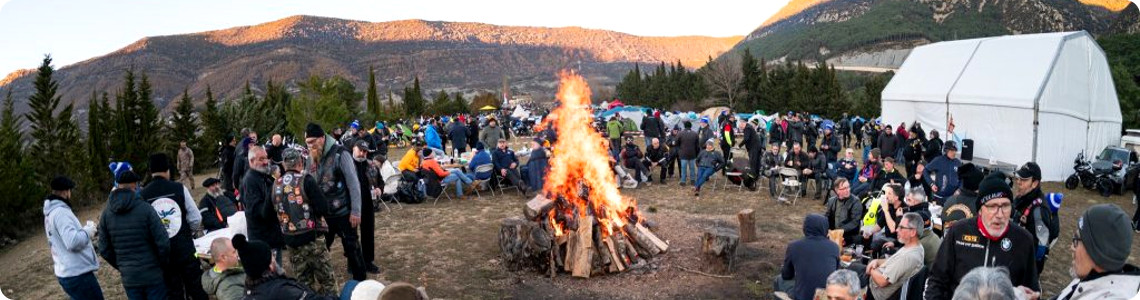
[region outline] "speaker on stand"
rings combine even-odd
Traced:
[[[970,139],[962,139],[962,145],[960,145],[959,154],[961,160],[972,161],[973,157],[974,149],[974,140]]]

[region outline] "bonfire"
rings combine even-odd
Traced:
[[[609,141],[593,128],[593,113],[590,107],[590,90],[584,78],[571,72],[561,72],[557,98],[560,104],[551,114],[558,117],[546,118],[539,127],[554,126],[557,136],[542,192],[524,206],[524,216],[503,219],[500,235],[500,246],[505,263],[511,269],[532,268],[554,275],[566,271],[576,277],[622,272],[634,266],[645,265],[647,260],[668,250],[668,245],[646,226],[646,219],[639,213],[635,200],[620,194],[617,181],[610,165]]]

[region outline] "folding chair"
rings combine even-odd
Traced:
[[[493,164],[488,163],[482,165],[476,166],[474,170],[474,174],[478,177],[478,174],[488,174],[493,172]],[[472,185],[475,187],[475,191],[479,199],[481,199],[481,195],[478,187],[483,185],[489,183],[490,179],[494,177],[494,174],[491,174],[491,176],[487,178],[481,179],[474,178]],[[492,194],[492,197],[494,197],[494,189],[489,186],[489,190]]]
[[[448,193],[448,185],[441,184],[441,187],[442,186],[440,195],[435,197],[433,201],[433,205],[437,204],[440,198],[444,198],[445,197],[449,200],[453,200]]]
[[[791,198],[790,202],[793,206],[799,197],[803,187],[802,183],[799,180],[799,171],[791,168],[781,168],[779,172],[779,177],[781,181],[780,190],[776,200],[786,202]]]
[[[425,170],[422,170],[421,173],[425,181],[425,185],[428,186],[428,192],[430,193],[430,186],[438,184],[440,187],[440,191],[439,195],[435,196],[433,201],[433,205],[437,204],[440,199],[445,197],[449,200],[453,200],[447,192],[447,185],[442,183],[442,178],[439,178],[439,176],[433,172]]]
[[[502,185],[503,182],[507,181],[507,178],[496,173],[492,175],[491,182],[492,180],[492,189],[497,186],[499,190],[500,195],[505,195],[505,188],[513,188],[521,194],[524,192],[519,188],[517,183],[512,182],[507,186]]]
[[[726,190],[729,183],[731,183],[733,178],[737,178],[740,182],[737,184],[732,184],[738,186],[738,192],[743,190],[744,186],[744,180],[745,170],[749,164],[748,158],[738,156],[732,159],[731,165],[731,169],[728,169],[723,173],[724,177],[724,183],[722,186],[722,190]],[[736,171],[727,171],[729,170],[738,170]]]

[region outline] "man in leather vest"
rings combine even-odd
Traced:
[[[149,168],[153,179],[140,191],[141,198],[152,205],[158,214],[167,230],[170,241],[170,253],[169,262],[164,268],[163,273],[169,299],[207,299],[208,297],[201,285],[201,265],[196,258],[193,240],[194,234],[199,231],[202,219],[198,208],[189,190],[183,184],[170,180],[170,159],[165,153],[151,154],[149,161]]]
[[[314,159],[314,168],[310,169],[316,177],[323,194],[329,205],[329,214],[326,220],[329,226],[329,233],[325,243],[330,248],[334,238],[340,236],[349,270],[354,280],[362,281],[366,279],[366,274],[356,229],[361,222],[361,202],[360,185],[351,153],[342,146],[338,144],[317,124],[309,123],[306,127],[306,143],[311,152],[310,156]]]

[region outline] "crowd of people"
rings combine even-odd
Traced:
[[[150,157],[147,182],[125,162],[111,164],[115,184],[99,223],[80,224],[67,203],[75,183],[63,176],[51,182],[53,192],[45,201],[45,221],[60,286],[74,299],[102,299],[102,293],[93,272],[99,268],[96,253],[121,273],[124,290],[129,299],[273,299],[283,296],[317,299],[355,293],[348,286],[376,286],[366,276],[376,272],[374,214],[390,203],[416,203],[443,196],[448,187],[463,201],[472,193],[517,188],[524,197],[541,192],[558,129],[550,126],[536,132],[517,130],[523,121],[491,113],[378,122],[368,128],[357,122],[327,132],[319,125],[310,123],[296,143],[277,133],[262,145],[256,132],[246,129],[225,140],[220,150],[219,176],[202,182],[207,191],[196,203],[189,188],[193,183],[193,152],[183,143],[177,155],[178,181],[172,181],[171,159],[162,153]],[[596,124],[597,130],[609,140],[612,172],[624,188],[668,183],[674,178],[699,200],[703,187],[716,175],[756,192],[766,179],[770,197],[776,198],[783,175],[790,173],[802,183],[814,182],[814,198],[823,202],[825,212],[805,216],[802,240],[791,243],[775,287],[795,299],[813,299],[818,289],[833,299],[888,299],[906,293],[932,299],[957,299],[962,293],[994,295],[1010,292],[1031,300],[1040,294],[1038,277],[1060,232],[1057,209],[1040,188],[1041,170],[1033,161],[1008,176],[997,170],[986,177],[984,168],[962,161],[956,156],[961,142],[950,121],[944,142],[937,131],[923,131],[921,124],[891,126],[844,115],[837,121],[824,121],[805,113],[790,112],[772,121],[740,120],[731,112],[685,120],[667,127],[659,111],[649,111],[639,124],[619,113]],[[1076,280],[1061,293],[1073,299],[1095,295],[1135,295],[1140,273],[1126,262],[1134,226],[1118,206],[1098,204],[1084,213],[1073,245]],[[191,242],[196,236],[230,227],[230,217],[241,212],[245,218],[246,234],[211,241],[208,261],[214,265],[204,270]],[[346,286],[335,283],[328,250],[339,237],[352,282]],[[523,132],[529,141],[522,149],[512,149],[510,141]],[[409,148],[397,161],[387,159],[392,146]]]

